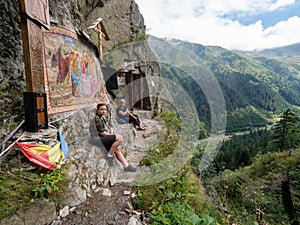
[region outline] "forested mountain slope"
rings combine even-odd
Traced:
[[[261,56],[251,54],[229,51],[220,47],[215,47],[211,46],[205,47],[201,45],[176,40],[172,40],[178,46],[182,48],[188,49],[203,61],[209,68],[218,81],[223,92],[228,115],[227,124],[227,132],[232,132],[244,130],[254,127],[263,126],[267,124],[266,118],[270,118],[288,108],[291,108],[296,111],[300,105],[300,66],[295,63],[266,58]],[[206,101],[205,95],[196,87],[191,77],[172,65],[162,65],[162,74],[168,78],[176,80],[182,84],[192,97],[198,110],[200,117],[206,122],[209,128],[210,110]]]

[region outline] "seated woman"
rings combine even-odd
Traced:
[[[119,103],[119,105],[116,110],[117,117],[117,121],[119,124],[132,123],[133,123],[134,127],[135,127],[140,130],[144,130],[147,128],[143,126],[142,126],[138,116],[129,111],[126,107],[126,101],[123,99],[121,99]]]

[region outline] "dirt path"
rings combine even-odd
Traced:
[[[73,209],[70,210],[70,214],[65,218],[59,221],[55,224],[74,225],[127,225],[131,217],[135,215],[133,209],[131,201],[131,188],[124,184],[119,184],[112,187],[104,187],[96,189],[94,193],[87,200],[87,201]]]
[[[147,219],[141,213],[136,211],[133,209],[132,198],[135,194],[135,189],[129,185],[135,179],[139,172],[133,173],[128,173],[124,172],[122,166],[116,162],[115,165],[111,170],[111,183],[105,187],[99,187],[88,197],[87,201],[78,206],[70,209],[69,215],[54,222],[52,225],[129,225],[148,224]],[[143,123],[148,126],[148,129],[144,131],[136,131],[134,142],[129,149],[126,149],[127,155],[126,157],[128,161],[139,169],[139,161],[145,156],[147,148],[148,149],[159,142],[164,134],[164,126],[158,121],[154,120],[144,119]]]

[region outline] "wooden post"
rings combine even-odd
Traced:
[[[126,84],[128,87],[128,98],[130,99],[128,99],[130,106],[130,110],[133,110],[133,103],[134,105],[133,100],[134,102],[133,95],[133,77],[132,70],[128,70],[130,71],[126,72],[125,79],[126,77]]]
[[[139,96],[140,94],[139,101],[139,109],[143,109],[143,94],[142,93],[143,89],[143,85],[141,77],[141,73],[139,73]]]
[[[103,60],[103,56],[102,45],[102,39],[103,33],[101,29],[101,25],[99,22],[97,25],[97,29],[93,29],[98,33],[98,46],[100,59]]]
[[[137,105],[138,109],[142,109],[142,84],[141,73],[139,71],[135,71],[134,73],[133,71],[134,76],[133,81],[135,81],[135,85],[134,90],[136,94],[135,97],[135,101],[133,102],[137,103]]]
[[[105,41],[106,40],[109,40],[109,38],[105,28],[102,22],[102,20],[103,19],[99,18],[89,27],[93,28],[94,31],[98,33],[98,46],[100,59],[103,60],[103,51],[102,47],[103,43],[102,41],[104,36]]]
[[[43,54],[43,50],[42,29],[49,29],[50,27],[49,11],[48,0],[19,0],[21,17],[21,24],[23,45],[24,61],[25,65],[26,85],[26,92],[32,92],[43,93],[45,92],[44,69]]]

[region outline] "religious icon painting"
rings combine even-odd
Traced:
[[[45,72],[45,88],[48,98],[48,113],[51,114],[74,110],[87,107],[94,106],[96,102],[107,102],[108,99],[104,89],[104,79],[100,65],[100,62],[96,56],[95,49],[79,40],[77,34],[73,31],[63,27],[55,26],[48,30],[43,31],[43,36]]]

